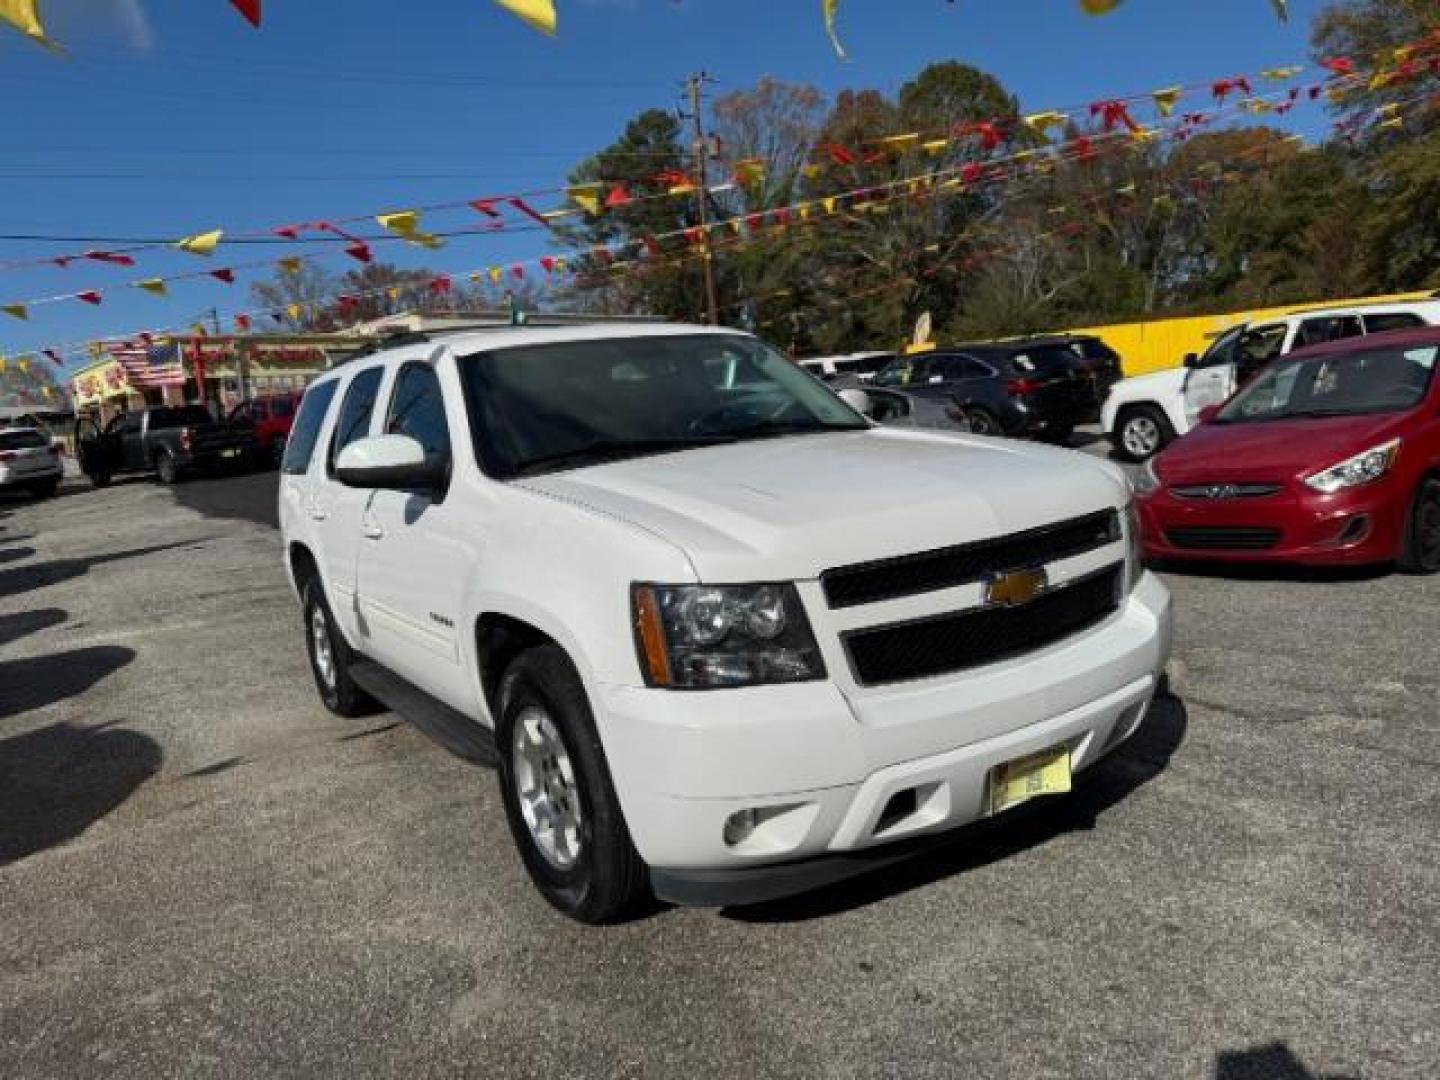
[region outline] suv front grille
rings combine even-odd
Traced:
[[[1181,527],[1166,529],[1166,536],[1172,546],[1177,548],[1199,550],[1263,550],[1276,546],[1282,533],[1277,528],[1232,526],[1228,527]]]
[[[1094,550],[1122,539],[1116,511],[1104,510],[1090,515],[994,539],[826,570],[819,578],[829,606],[836,609],[935,591],[986,579],[990,574],[1042,565]]]
[[[858,684],[870,686],[935,676],[973,668],[1037,649],[1074,635],[1100,622],[1119,606],[1123,567],[1119,564],[1052,590],[1025,605],[1013,607],[996,606],[951,613],[845,633],[840,636]]]

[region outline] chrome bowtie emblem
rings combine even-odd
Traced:
[[[1048,589],[1048,576],[1043,568],[1028,569],[997,573],[986,582],[985,600],[987,604],[1011,607],[1030,603]]]

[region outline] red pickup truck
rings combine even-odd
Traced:
[[[238,405],[230,414],[228,420],[231,426],[252,429],[261,452],[275,469],[279,467],[301,398],[301,392],[262,397]]]

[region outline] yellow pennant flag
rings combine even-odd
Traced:
[[[0,309],[11,316],[17,319],[24,320],[28,320],[28,308],[23,304],[10,304],[8,305],[0,305]]]
[[[1136,185],[1133,181],[1116,189],[1115,193],[1121,195],[1134,195],[1136,192]]]
[[[30,367],[30,360],[29,356],[19,357],[18,364],[19,370],[22,372],[28,372]]]
[[[1171,116],[1183,92],[1183,87],[1176,86],[1155,91],[1151,95],[1158,111],[1164,117]]]
[[[50,43],[38,14],[36,0],[0,0],[0,20],[7,22],[37,42],[48,45]]]
[[[919,133],[907,133],[885,137],[879,141],[893,147],[900,148],[904,148],[919,141],[920,137]]]
[[[0,355],[0,374],[4,373],[6,369],[7,359],[2,355]]]
[[[298,321],[301,314],[301,306],[296,303],[292,303],[287,306],[287,313],[292,320]]]
[[[502,279],[503,271],[501,267],[492,266],[487,269],[487,273],[492,283],[498,285]]]
[[[1372,91],[1384,88],[1394,81],[1394,73],[1387,71],[1380,71],[1373,75],[1368,84],[1368,89]]]
[[[1136,143],[1146,143],[1152,141],[1158,137],[1159,133],[1155,128],[1143,127],[1137,127],[1131,134],[1132,141]]]
[[[1303,68],[1298,66],[1289,66],[1263,70],[1259,73],[1265,78],[1274,81],[1285,81],[1293,77],[1303,71]]]
[[[392,286],[386,289],[387,297],[392,301],[398,301],[400,294],[400,288]]]
[[[98,359],[102,356],[103,347],[102,343],[98,341],[92,341],[87,344],[87,351],[89,356],[93,359]]]
[[[1081,0],[1081,6],[1085,13],[1093,16],[1112,12],[1123,0]]]
[[[798,205],[797,210],[798,215],[801,220],[808,220],[811,215],[813,208],[811,203],[806,202]]]
[[[1274,107],[1272,103],[1263,99],[1255,98],[1250,98],[1245,103],[1245,107],[1251,114],[1258,115],[1271,112]]]
[[[557,16],[553,0],[494,0],[498,5],[536,29],[548,35],[555,36],[557,28]]]
[[[1051,127],[1062,127],[1068,119],[1067,114],[1057,111],[1049,111],[1028,115],[1023,118],[1024,124],[1045,137]]]
[[[45,398],[48,399],[52,397],[52,391],[50,386],[46,385],[47,386],[42,387],[42,391]]]
[[[1401,104],[1397,102],[1384,105],[1377,110],[1377,116],[1384,118],[1392,118],[1399,115],[1401,108]]]
[[[568,196],[589,215],[598,215],[601,210],[601,196],[604,189],[600,184],[586,184],[567,189]]]
[[[405,237],[412,235],[417,231],[419,223],[419,216],[417,211],[401,211],[377,215],[375,219],[381,227]]]
[[[1377,126],[1383,129],[1392,129],[1404,126],[1404,118],[1399,116],[1384,120]]]
[[[835,197],[825,197],[820,200],[822,206],[826,214],[834,214],[836,207],[836,201]]]
[[[801,170],[802,175],[807,179],[814,179],[818,178],[822,170],[820,165],[811,163],[804,166]]]
[[[166,283],[163,279],[157,278],[142,280],[135,283],[137,287],[157,296],[166,296],[168,291]]]
[[[827,35],[839,59],[847,59],[847,55],[838,37],[835,27],[835,23],[839,0],[821,0],[823,17]]]
[[[197,255],[208,256],[212,254],[223,237],[223,230],[216,229],[211,231],[183,238],[175,243],[175,248]]]
[[[299,274],[304,261],[299,257],[292,256],[283,258],[278,261],[278,265],[283,272],[291,274]]]
[[[926,141],[922,144],[921,148],[929,155],[933,157],[942,155],[949,146],[949,140],[943,138]]]

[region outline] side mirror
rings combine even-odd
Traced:
[[[344,485],[357,488],[411,491],[436,491],[443,485],[446,471],[442,462],[427,461],[424,449],[419,442],[409,436],[389,434],[360,439],[344,447],[336,461],[335,476]]]
[[[838,391],[841,401],[848,405],[862,416],[873,416],[875,412],[875,400],[863,390],[858,390],[853,387],[847,387],[843,390]]]
[[[1182,366],[1186,368],[1192,368],[1197,366],[1199,358],[1196,353],[1191,352],[1184,355],[1182,362]]]
[[[1197,414],[1197,423],[1204,424],[1212,422],[1222,409],[1222,404],[1213,404],[1202,407]]]

